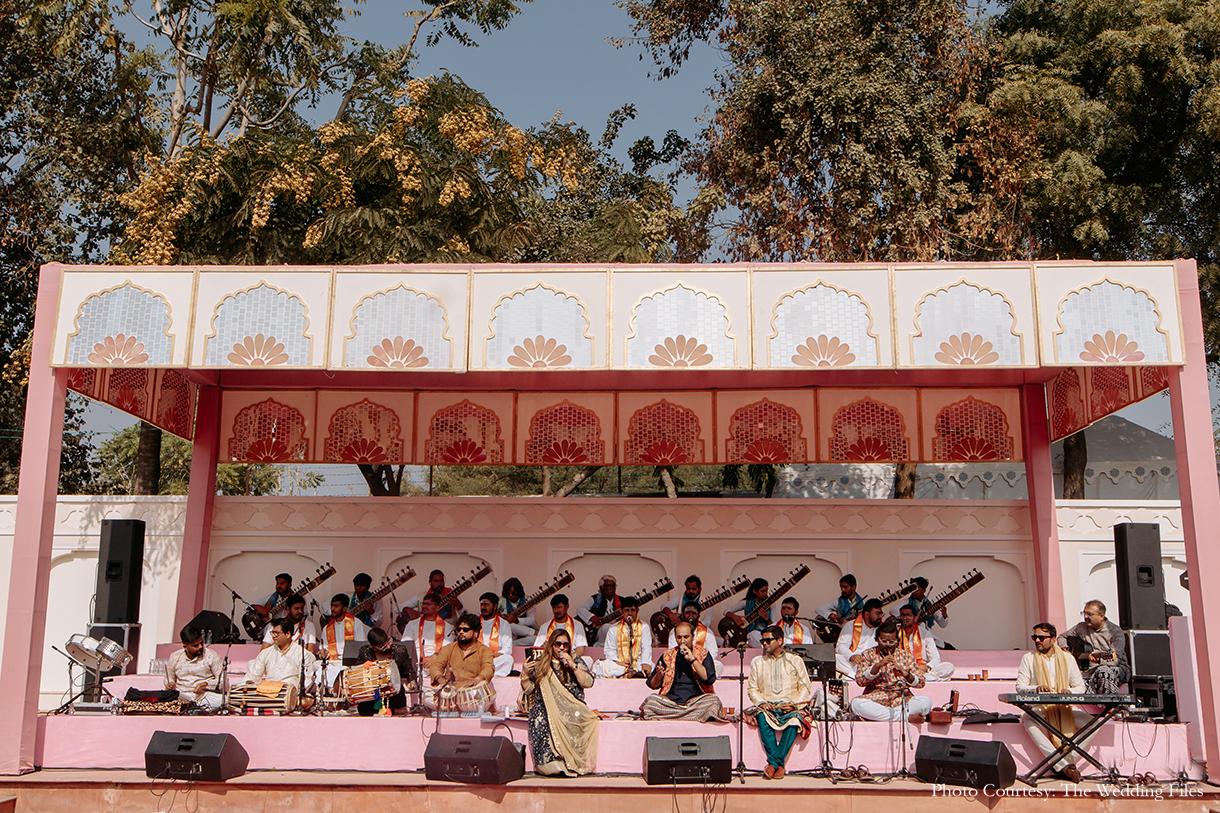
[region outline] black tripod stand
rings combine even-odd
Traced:
[[[746,767],[744,761],[744,728],[745,706],[745,686],[746,676],[744,668],[744,659],[746,646],[744,642],[737,647],[739,658],[740,669],[738,677],[739,683],[739,704],[737,718],[737,728],[738,740],[737,744],[739,757],[735,770],[739,778],[741,784],[744,784]]]

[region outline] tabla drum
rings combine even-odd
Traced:
[[[456,693],[456,707],[460,713],[472,715],[480,715],[494,708],[496,695],[494,687],[488,681],[480,681],[472,685],[458,689]]]
[[[277,693],[273,696],[260,693],[256,684],[244,684],[232,687],[230,691],[228,706],[231,710],[242,712],[249,710],[264,710],[272,712],[289,712],[295,709],[297,705],[297,689],[295,685],[287,683],[277,683]]]
[[[343,695],[351,703],[374,701],[376,692],[380,690],[383,700],[397,694],[401,688],[401,680],[397,664],[391,660],[366,663],[348,667],[341,677]]]
[[[457,701],[457,690],[451,682],[432,692],[432,702],[437,712],[455,714],[458,712]],[[424,705],[428,705],[426,701]]]

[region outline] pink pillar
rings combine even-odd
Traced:
[[[218,457],[220,399],[218,386],[201,386],[199,392],[188,496],[175,618],[174,635],[202,610],[206,584]]]
[[[36,729],[46,621],[66,389],[67,371],[51,369],[52,336],[63,267],[52,263],[41,268],[31,354],[12,554],[9,569],[9,588],[2,662],[0,668],[0,727],[0,775],[14,775],[34,770]]]
[[[1220,736],[1218,730],[1220,714],[1220,595],[1213,591],[1220,574],[1220,550],[1212,536],[1220,526],[1220,492],[1217,487],[1215,447],[1196,266],[1194,260],[1179,260],[1177,266],[1186,366],[1171,369],[1169,377],[1172,415],[1185,546],[1190,583],[1191,615],[1195,639],[1197,671],[1201,698],[1203,737],[1206,760],[1214,776],[1220,763]],[[1217,656],[1217,665],[1212,664],[1213,655]]]
[[[1048,621],[1060,629],[1066,628],[1062,572],[1057,523],[1045,385],[1038,383],[1022,385],[1022,408],[1025,466],[1039,603],[1038,616],[1040,621]]]

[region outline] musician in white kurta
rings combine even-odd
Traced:
[[[428,676],[428,665],[431,658],[446,644],[455,640],[452,627],[439,617],[438,612],[440,601],[436,595],[429,593],[420,602],[421,617],[408,622],[405,626],[401,640],[405,642],[411,642],[415,649],[416,660],[420,667],[421,685],[424,683],[423,678]]]
[[[820,638],[816,638],[812,627],[808,622],[797,618],[799,610],[799,603],[797,599],[790,597],[786,597],[781,604],[781,621],[779,625],[783,631],[785,645],[794,644],[815,644],[821,642]]]
[[[593,670],[595,677],[614,678],[629,676],[647,676],[652,667],[652,640],[649,625],[638,620],[639,610],[635,597],[623,597],[621,601],[622,618],[617,622],[610,624],[605,640],[603,660],[596,662]]]
[[[949,680],[956,670],[953,664],[942,661],[934,639],[916,620],[917,614],[913,607],[905,604],[900,610],[901,628],[899,632],[899,644],[913,655],[926,680],[931,681]]]
[[[718,659],[719,652],[716,637],[710,628],[699,621],[698,605],[692,603],[683,608],[683,620],[691,625],[694,645],[705,649],[712,658],[717,678],[722,675],[724,668],[724,663]]]
[[[283,682],[300,687],[302,665],[306,676],[306,690],[312,685],[316,660],[313,655],[292,640],[292,623],[287,619],[282,618],[273,620],[270,626],[273,642],[272,646],[261,651],[257,657],[251,662],[245,678],[247,683],[257,683],[263,680]]]
[[[494,674],[498,677],[508,676],[513,667],[513,637],[510,623],[498,613],[499,596],[489,591],[480,597],[481,638],[482,644],[492,650],[494,657]]]
[[[856,662],[852,660],[876,645],[876,631],[883,619],[884,613],[880,602],[875,599],[871,599],[866,602],[862,611],[853,621],[843,626],[836,644],[836,664],[839,672],[853,679],[856,675]]]

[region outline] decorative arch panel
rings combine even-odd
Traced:
[[[1143,290],[1106,279],[1067,294],[1059,303],[1058,314],[1059,330],[1054,333],[1056,360],[1062,364],[1117,365],[1140,363],[1163,363],[1169,361],[1168,335],[1161,328],[1161,315],[1156,301]]]
[[[69,337],[66,363],[71,364],[91,364],[96,366],[167,365],[172,363],[174,339],[170,332],[172,322],[168,304],[162,295],[135,285],[129,281],[118,287],[92,295],[81,304],[75,322],[76,331]]]
[[[141,367],[129,368],[117,368],[110,371],[106,379],[104,401],[122,411],[143,419],[152,417],[154,370]]]
[[[235,411],[226,446],[228,462],[273,463],[302,462],[309,460],[308,428],[305,415],[301,410],[272,398],[268,398]]]
[[[453,343],[450,334],[448,314],[440,299],[425,292],[405,285],[398,286],[361,299],[355,308],[350,321],[350,333],[344,344],[344,367],[378,370],[445,369],[453,367]]]
[[[1090,422],[1087,415],[1082,378],[1082,369],[1070,368],[1061,372],[1047,384],[1050,425],[1050,437],[1052,441],[1064,438],[1086,427]]]
[[[777,367],[826,368],[858,366],[867,367],[878,366],[878,338],[872,331],[873,321],[869,306],[860,295],[822,282],[785,295],[776,303],[772,315],[773,334],[768,338],[770,366]]]
[[[934,418],[934,435],[931,445],[933,460],[937,462],[964,462],[1005,461],[1014,459],[1014,444],[1008,416],[1003,407],[971,397],[942,408]]]
[[[328,462],[341,462],[374,464],[407,462],[408,456],[402,436],[402,423],[397,413],[389,407],[365,398],[357,402],[340,407],[332,412],[327,423],[327,435],[323,443],[323,461]]]
[[[600,418],[594,410],[572,403],[565,399],[559,403],[539,410],[530,419],[523,463],[542,465],[601,465],[607,462]]]
[[[819,418],[824,446],[823,460],[837,462],[900,462],[920,459],[918,438],[913,436],[909,427],[918,426],[918,390],[874,390],[870,397],[859,398],[859,390],[821,390],[819,394]]]
[[[501,437],[501,420],[495,409],[466,400],[434,411],[429,421],[428,435],[425,445],[423,463],[429,465],[493,465],[505,463],[504,443]]]
[[[736,339],[731,336],[728,309],[718,297],[680,284],[642,298],[632,311],[631,334],[626,341],[626,366],[630,368],[731,368],[737,366]]]
[[[1134,368],[1116,367],[1087,367],[1083,369],[1086,388],[1086,400],[1088,404],[1088,419],[1091,423],[1122,409],[1136,401],[1133,378]]]
[[[182,374],[174,370],[162,370],[157,372],[155,388],[154,424],[166,431],[188,440],[193,438],[194,420],[198,386]]]
[[[915,320],[918,330],[911,338],[913,365],[920,366],[1019,366],[1024,363],[1022,338],[1015,331],[1016,322],[1012,306],[1003,295],[964,280],[926,295],[917,306]]]
[[[778,463],[805,462],[808,458],[800,415],[794,408],[765,398],[734,411],[729,422],[729,436],[726,440],[725,463]]]
[[[663,398],[658,402],[652,403],[635,410],[627,422],[622,461],[624,465],[648,465],[667,466],[689,464],[701,464],[705,462],[705,443],[702,438],[699,416],[695,410]]]
[[[216,307],[212,319],[212,331],[206,340],[205,367],[306,367],[312,363],[312,338],[309,332],[309,321],[304,303],[299,296],[262,282],[252,287],[224,297]]]
[[[576,296],[539,283],[528,289],[503,297],[494,308],[490,323],[492,336],[485,341],[484,366],[488,368],[521,369],[588,368],[594,366],[594,345],[586,306]]]

